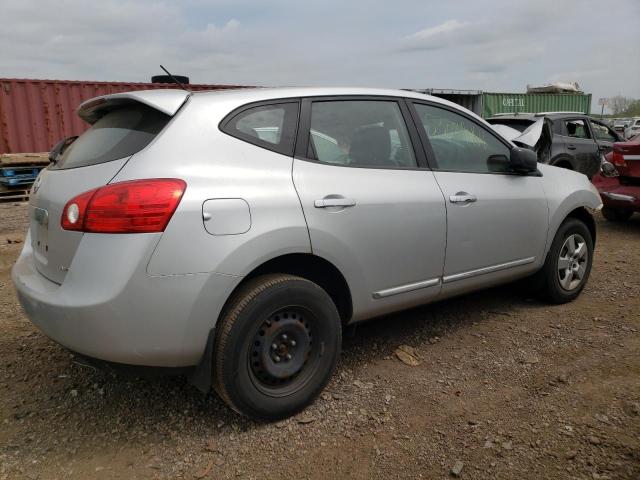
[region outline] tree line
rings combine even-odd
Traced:
[[[609,99],[608,107],[611,111],[613,116],[620,117],[627,117],[640,116],[640,99],[634,99],[622,96],[621,94],[610,98]]]

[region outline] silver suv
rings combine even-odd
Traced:
[[[23,251],[12,272],[19,299],[30,319],[50,338],[83,355],[116,363],[164,367],[189,367],[192,382],[207,392],[212,386],[234,410],[255,418],[277,419],[299,411],[319,393],[332,375],[340,352],[342,326],[531,275],[551,303],[574,300],[587,282],[593,257],[595,226],[590,211],[602,207],[598,193],[583,174],[536,163],[535,153],[515,147],[474,114],[447,101],[403,90],[287,88],[191,93],[177,89],[111,94],[82,103],[78,114],[93,126],[76,140],[64,141],[34,186],[30,202],[31,223]]]

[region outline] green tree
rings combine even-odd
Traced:
[[[627,110],[630,106],[633,101],[634,100],[629,98],[621,95],[617,95],[609,98],[609,107],[613,113],[613,114],[617,116],[621,114]]]
[[[640,99],[636,99],[638,100],[631,100],[631,101],[628,107],[622,113],[621,111],[621,116],[629,117],[633,117],[640,116]]]

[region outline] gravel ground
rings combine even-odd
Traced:
[[[215,396],[204,398],[181,377],[145,379],[123,377],[93,369],[45,337],[27,321],[17,302],[8,272],[22,246],[26,224],[26,205],[0,207],[0,479],[221,478],[362,478],[445,478],[456,475],[468,479],[639,479],[640,474],[640,215],[620,226],[598,219],[599,239],[590,283],[577,302],[551,307],[529,297],[521,286],[505,286],[376,320],[359,326],[354,336],[347,336],[337,373],[322,397],[298,416],[276,424],[259,424],[236,416]],[[401,362],[394,353],[401,344],[411,347],[420,364],[413,367]]]

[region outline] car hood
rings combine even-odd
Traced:
[[[544,118],[540,119],[531,125],[523,132],[518,136],[512,139],[511,138],[512,142],[518,145],[534,149],[542,135],[544,124]]]
[[[496,131],[503,137],[511,141],[521,135],[520,131],[514,128],[507,125],[501,124],[491,124],[492,128]]]

